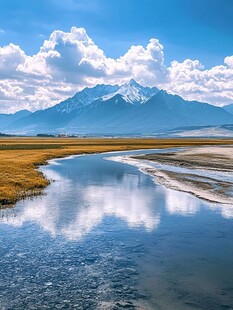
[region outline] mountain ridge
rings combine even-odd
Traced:
[[[207,103],[203,103],[196,101],[187,101],[177,95],[173,95],[166,92],[155,87],[144,87],[133,80],[121,85],[111,85],[99,84],[91,88],[85,88],[71,97],[54,106],[44,110],[37,111],[19,119],[4,128],[6,132],[18,132],[28,134],[37,134],[42,132],[53,133],[86,134],[98,135],[101,134],[110,134],[114,135],[123,134],[155,134],[163,130],[169,130],[181,126],[193,126],[214,125],[233,124],[233,115],[229,113],[222,108],[213,106]]]
[[[5,128],[3,127],[9,126],[16,121],[24,117],[28,116],[33,113],[25,109],[23,110],[18,111],[15,113],[6,114],[2,113],[0,115],[0,129]]]
[[[224,110],[231,114],[233,114],[233,103],[228,105],[227,105],[223,107]]]

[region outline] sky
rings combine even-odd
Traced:
[[[233,38],[232,34],[233,24],[233,0],[225,0],[83,0],[1,0],[0,5],[0,112],[8,113],[23,109],[36,110],[51,106],[71,96],[84,87],[93,86],[98,83],[121,84],[132,77],[143,85],[154,86],[165,89],[171,93],[175,93],[189,100],[197,100],[220,106],[233,103]]]

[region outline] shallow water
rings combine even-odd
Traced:
[[[55,161],[41,169],[53,182],[45,191],[45,195],[19,202],[15,208],[0,211],[0,309],[151,309],[233,309],[233,208],[206,203],[188,194],[167,189],[154,183],[152,178],[130,165],[104,160],[105,154],[81,156]],[[146,153],[150,151],[142,151],[133,153]],[[117,156],[123,153],[110,154]]]

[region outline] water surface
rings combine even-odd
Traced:
[[[55,161],[41,169],[48,178],[54,180],[46,190],[44,195],[25,200],[18,203],[15,208],[0,211],[0,309],[159,309],[233,309],[233,208],[204,202],[188,194],[168,189],[155,183],[151,177],[141,172],[135,167],[120,163],[104,160],[106,154],[81,156]],[[132,153],[147,153],[151,151],[129,152]],[[123,153],[115,153],[110,155],[118,156]]]

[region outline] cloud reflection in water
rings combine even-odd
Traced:
[[[57,181],[48,188],[46,196],[42,196],[21,202],[17,208],[17,216],[12,217],[2,218],[2,221],[15,226],[20,226],[29,221],[39,224],[43,230],[49,232],[52,236],[61,235],[68,239],[75,240],[79,240],[102,222],[106,216],[114,216],[126,222],[130,228],[142,227],[148,231],[151,231],[159,225],[160,217],[150,206],[156,194],[150,190],[146,191],[145,187],[140,187],[139,178],[135,175],[126,174],[120,181],[116,180],[111,184],[99,186],[93,185],[82,187],[78,184],[62,177],[53,171],[46,171],[47,176]],[[75,193],[75,198],[70,195]]]
[[[196,214],[199,210],[200,206],[200,201],[196,198],[188,194],[179,191],[173,190],[169,190],[163,187],[162,187],[164,192],[166,208],[169,214],[174,214],[187,216],[188,215],[192,215]]]
[[[43,168],[48,178],[56,181],[49,186],[46,190],[46,195],[27,199],[17,204],[16,208],[1,211],[0,221],[14,226],[19,227],[28,222],[32,222],[38,224],[42,229],[54,237],[60,235],[69,240],[80,240],[95,228],[103,223],[105,217],[115,217],[125,222],[129,228],[142,228],[149,232],[158,228],[161,219],[160,212],[160,207],[165,208],[168,214],[181,216],[194,215],[199,211],[203,202],[189,194],[155,185],[146,175],[140,172],[136,173],[129,173],[127,165],[101,160],[97,163],[102,165],[99,169],[94,166],[97,170],[93,172],[93,167],[83,169],[85,162],[78,165],[79,169],[74,167],[80,162],[75,158],[73,163],[72,161],[56,167],[52,165]],[[203,204],[209,208],[220,211],[222,216],[226,218],[233,218],[233,208],[229,207],[226,209],[223,205]],[[108,170],[103,171],[103,167]]]

